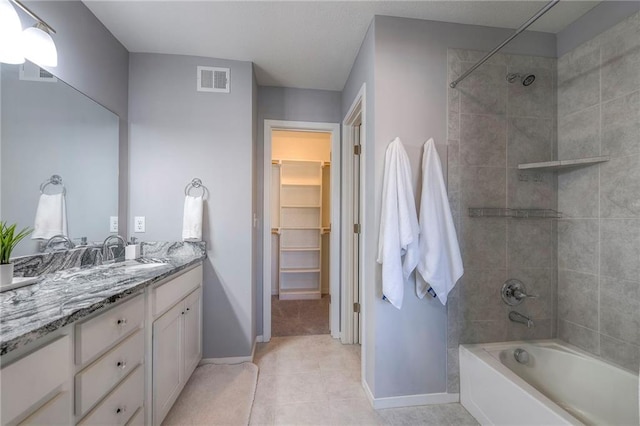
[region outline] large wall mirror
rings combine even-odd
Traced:
[[[118,216],[118,157],[119,119],[115,114],[35,65],[28,62],[22,65],[1,64],[0,105],[0,218],[10,224],[17,223],[19,229],[26,227],[33,228],[42,192],[52,195],[65,190],[64,201],[68,238],[76,245],[102,241],[110,232],[110,217]],[[43,250],[46,240],[28,237],[17,246],[12,257],[37,253]],[[62,184],[48,183],[55,174],[62,179]],[[46,222],[48,217],[39,215],[40,223]],[[42,206],[42,215],[47,214]]]

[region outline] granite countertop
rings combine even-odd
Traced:
[[[160,245],[143,247],[143,258],[99,266],[71,268],[44,275],[34,284],[0,293],[0,356],[5,354],[84,317],[99,309],[118,301],[176,273],[200,262],[206,257],[206,251],[203,245],[189,245],[181,243],[167,243]]]

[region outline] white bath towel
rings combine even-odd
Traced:
[[[419,230],[413,190],[411,179],[411,169],[408,156],[399,138],[395,138],[389,145],[386,151],[383,184],[381,221],[380,225],[378,255],[377,262],[382,264],[382,278],[383,294],[398,310],[402,307],[405,283],[416,267],[419,257]]]
[[[67,227],[66,202],[64,193],[58,193],[56,194],[41,194],[39,199],[34,222],[34,230],[31,236],[32,239],[48,239],[56,235],[63,235],[67,236],[68,232]]]
[[[201,241],[202,237],[203,204],[203,196],[195,197],[187,195],[185,198],[184,208],[183,225],[182,237],[184,241],[192,241],[194,242]]]
[[[417,267],[416,288],[417,295],[422,299],[431,286],[442,304],[446,304],[447,296],[464,272],[458,241],[451,212],[439,157],[433,139],[429,139],[424,146],[422,166],[422,183],[421,202],[419,218],[420,232],[420,259]]]

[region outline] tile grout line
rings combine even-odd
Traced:
[[[597,277],[598,282],[597,307],[597,326],[598,354],[602,356],[601,343],[601,275],[602,237],[601,199],[601,168],[599,164],[597,167],[598,177],[598,190],[597,194],[598,198],[598,254]],[[599,101],[598,105],[599,109],[599,154],[602,155],[602,49],[599,45],[599,67],[598,71],[599,83]]]

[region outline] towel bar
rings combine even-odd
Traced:
[[[202,195],[203,199],[204,199],[208,190],[202,183],[201,179],[197,178],[193,178],[191,182],[186,185],[185,190],[185,194],[186,196],[190,195],[190,190],[193,188],[198,189],[198,188],[202,190]]]
[[[54,185],[58,185],[62,186],[62,195],[66,194],[66,188],[63,183],[62,177],[59,175],[53,175],[48,179],[41,183],[40,187],[40,191],[43,195],[44,194],[44,190],[47,186],[51,184]]]

